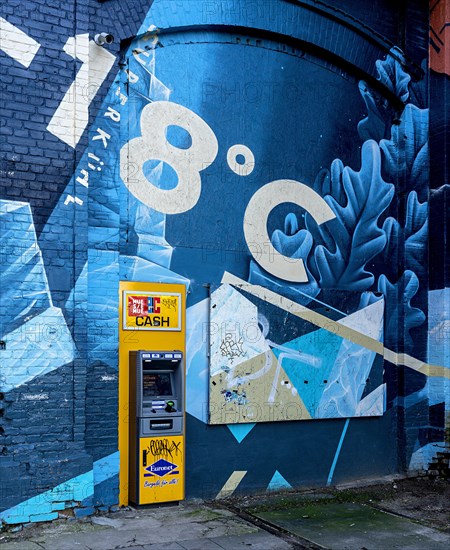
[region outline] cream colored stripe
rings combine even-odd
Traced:
[[[234,471],[228,479],[224,485],[219,493],[217,494],[216,499],[224,498],[232,495],[239,485],[245,475],[246,475],[247,471]]]
[[[345,326],[336,321],[330,319],[272,291],[264,288],[258,285],[253,285],[225,271],[221,282],[225,284],[231,284],[235,286],[246,286],[245,291],[317,326],[334,333],[352,342],[362,346],[385,357],[390,362],[397,365],[403,365],[428,376],[450,378],[450,369],[442,366],[432,365],[427,364],[406,354],[398,354],[384,347],[382,343],[355,330]]]
[[[386,348],[384,349],[384,357],[390,362],[394,364],[407,366],[407,367],[432,377],[439,377],[450,378],[450,369],[443,366],[431,365],[417,359],[407,354],[398,354]]]
[[[307,308],[269,290],[258,285],[251,285],[227,272],[225,272],[221,282],[234,285],[244,285],[251,288],[245,288],[245,291],[278,307],[315,325],[325,329],[364,347],[379,354],[383,354],[383,345],[382,343],[355,330],[338,323],[321,314]]]

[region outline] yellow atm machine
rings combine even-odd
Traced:
[[[185,499],[185,307],[186,289],[184,284],[155,283],[122,281],[120,285],[119,374],[119,411],[120,490],[119,501],[121,505],[133,504],[142,505],[179,501]]]
[[[129,352],[130,420],[129,433],[129,501],[137,505],[142,505],[184,500],[184,385],[184,359],[182,351],[153,351],[141,350]]]

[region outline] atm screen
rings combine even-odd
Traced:
[[[173,397],[172,379],[170,373],[152,372],[147,372],[143,371],[143,397]]]

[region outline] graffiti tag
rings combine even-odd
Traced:
[[[238,340],[234,340],[232,334],[226,334],[225,338],[222,341],[220,348],[222,355],[227,357],[232,360],[236,357],[240,357],[245,355],[243,348],[243,341],[242,337]]]
[[[169,456],[173,459],[173,455],[178,456],[179,452],[181,455],[181,450],[180,448],[181,442],[170,441],[169,439],[162,439],[158,440],[151,440],[148,450],[154,456]]]

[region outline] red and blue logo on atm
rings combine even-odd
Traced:
[[[128,316],[145,316],[151,314],[160,314],[160,304],[161,298],[152,296],[144,296],[128,295]]]
[[[160,313],[160,309],[159,305],[161,300],[160,297],[148,297],[148,314],[153,314],[153,313],[157,314]]]
[[[144,469],[149,473],[144,473],[144,477],[151,477],[156,476],[163,477],[168,474],[173,475],[178,475],[179,471],[177,470],[178,466],[164,459],[160,459]]]

